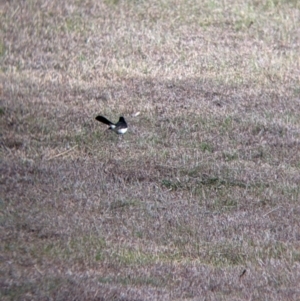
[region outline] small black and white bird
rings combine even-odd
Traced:
[[[116,123],[113,123],[106,118],[102,116],[98,116],[94,119],[108,125],[109,125],[109,129],[113,130],[115,133],[120,134],[124,134],[126,133],[128,128],[127,125],[126,121],[125,121],[124,117],[121,116],[119,119],[120,120]]]

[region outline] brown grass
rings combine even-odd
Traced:
[[[156,1],[43,1],[2,1],[0,5],[1,40],[0,45],[1,207],[1,300],[283,300],[299,300],[300,292],[300,101],[300,60],[300,7],[298,1],[271,0],[265,1],[184,1],[180,0]],[[93,119],[100,113],[115,121],[122,113],[130,125],[128,133],[121,140]]]

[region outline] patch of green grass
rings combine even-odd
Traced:
[[[99,277],[98,280],[100,283],[107,284],[105,283],[111,284],[115,282],[114,277]]]
[[[68,281],[64,278],[55,277],[53,278],[47,277],[34,281],[26,281],[25,279],[18,285],[13,285],[1,291],[0,296],[4,297],[3,301],[4,300],[20,300],[24,299],[24,296],[31,296],[31,298],[39,297],[41,300],[49,294],[55,293],[64,285],[68,284]]]
[[[37,249],[36,252],[40,256],[45,256],[48,258],[56,258],[62,260],[69,260],[73,262],[79,262],[84,259],[87,262],[100,261],[104,260],[104,252],[107,247],[104,239],[93,235],[83,236],[82,235],[75,238],[55,243],[50,242],[43,247],[43,249]]]
[[[226,130],[230,130],[231,129],[233,124],[233,120],[231,116],[226,117],[223,121],[222,124],[222,125]]]
[[[102,261],[104,258],[103,252],[101,250],[96,252],[95,260],[98,261]]]
[[[30,293],[34,292],[35,286],[35,284],[30,282],[26,283],[25,283],[17,285],[13,285],[9,287],[2,290],[0,296],[2,296],[4,298],[8,298],[8,300],[16,300],[23,297],[27,294],[32,294]]]
[[[239,31],[249,29],[254,23],[255,21],[256,20],[250,17],[245,17],[247,18],[238,19],[240,20],[235,21],[234,25],[234,29],[237,31]]]
[[[232,210],[236,210],[238,206],[238,201],[232,198],[228,197],[222,195],[221,197],[218,197],[210,201],[209,208],[222,212],[230,211]]]
[[[121,264],[123,264],[127,266],[134,265],[145,265],[152,264],[158,261],[158,256],[150,253],[146,253],[140,250],[137,250],[125,248],[120,248],[116,254],[114,254],[115,260],[116,260]]]
[[[165,187],[171,191],[172,190],[176,190],[183,187],[182,183],[181,183],[177,180],[167,179],[163,179],[161,183],[163,187]]]
[[[289,247],[285,244],[279,241],[274,241],[274,242],[260,246],[256,255],[258,258],[256,259],[267,260],[274,259],[279,260],[285,258],[287,258],[287,256],[290,252]],[[297,259],[297,254],[296,257]]]
[[[295,263],[300,263],[300,251],[296,251],[296,250],[292,252],[292,258]]]
[[[118,5],[120,2],[120,0],[105,0],[105,3],[109,5]]]
[[[223,152],[223,157],[225,161],[231,161],[238,160],[239,157],[237,153],[233,152]]]
[[[293,87],[293,92],[294,96],[299,96],[300,94],[300,87],[299,86],[294,88]]]
[[[122,209],[124,209],[128,207],[138,206],[140,202],[137,200],[117,200],[113,202],[110,205],[111,210]]]
[[[79,16],[74,15],[69,17],[65,20],[65,24],[67,31],[74,32],[82,32],[84,28],[84,24],[83,19]]]
[[[102,277],[97,280],[101,283],[117,284],[121,284],[125,286],[147,286],[158,287],[162,287],[166,284],[165,283],[164,279],[152,276],[152,277],[141,276],[137,277],[130,276],[126,277]]]
[[[206,142],[201,142],[200,144],[200,148],[202,151],[203,152],[207,152],[212,153],[213,151],[213,147],[210,143]]]
[[[6,51],[6,48],[4,43],[0,41],[0,58],[4,56]]]
[[[239,245],[235,245],[227,243],[221,243],[215,245],[211,248],[208,249],[207,257],[207,261],[214,266],[224,266],[241,265],[245,264],[246,260],[246,255],[244,251]]]
[[[284,198],[289,200],[292,203],[297,202],[298,199],[299,201],[300,193],[300,189],[299,185],[295,184],[290,185],[284,184],[280,184],[276,186],[276,194],[280,195]]]

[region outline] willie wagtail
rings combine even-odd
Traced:
[[[127,125],[126,121],[125,121],[124,117],[121,116],[116,124],[114,123],[113,123],[104,117],[102,116],[98,116],[94,119],[108,125],[109,125],[109,129],[110,129],[117,133],[118,134],[122,134],[126,133],[128,128]]]

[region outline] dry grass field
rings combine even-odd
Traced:
[[[300,15],[300,2],[296,0],[186,0],[106,0],[0,1],[0,152],[1,156],[0,227],[1,242],[0,265],[0,300],[99,300],[132,301],[155,300],[171,301],[178,300],[300,300]],[[129,124],[129,131],[121,138],[94,119],[99,113],[116,122],[122,114]]]

